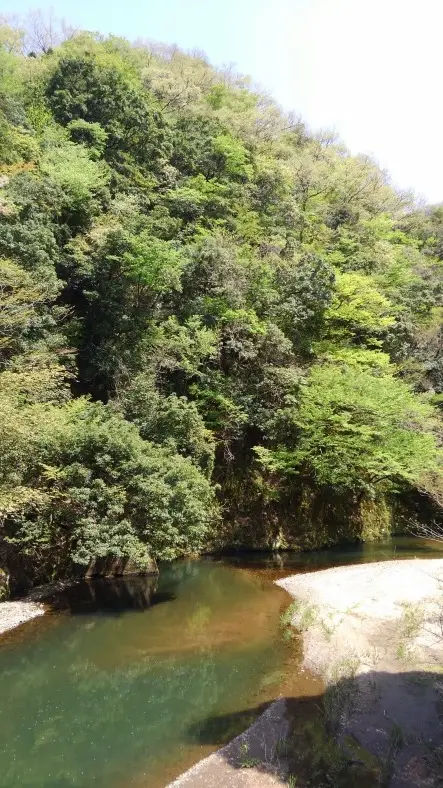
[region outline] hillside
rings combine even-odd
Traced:
[[[303,548],[371,537],[412,522],[438,518],[443,497],[441,466],[443,208],[420,206],[390,187],[388,176],[366,157],[353,157],[333,135],[313,133],[236,73],[214,69],[202,56],[191,56],[176,48],[76,32],[57,45],[30,52],[20,32],[4,25],[0,31],[0,509],[1,515],[0,566],[32,583],[61,575],[96,556],[125,556],[142,565],[148,556],[165,559],[230,545]]]

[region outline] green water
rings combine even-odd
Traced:
[[[280,634],[279,617],[290,599],[271,582],[274,577],[327,565],[413,555],[441,555],[423,543],[404,540],[363,550],[333,551],[300,556],[235,556],[218,561],[205,560],[182,562],[162,568],[159,579],[133,582],[84,584],[68,594],[66,610],[34,620],[0,640],[0,787],[5,788],[74,788],[139,786],[164,786],[173,776],[246,727],[255,713],[282,691],[289,664],[294,672],[294,656]]]

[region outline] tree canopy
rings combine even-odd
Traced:
[[[313,132],[234,71],[213,68],[204,58],[170,47],[43,25],[36,16],[29,31],[0,26],[0,562],[21,562],[32,579],[49,577],[98,555],[128,556],[142,564],[146,556],[170,559],[223,543],[226,521],[236,522],[236,543],[242,543],[242,524],[263,515],[275,524],[285,519],[306,492],[349,501],[356,510],[362,500],[402,501],[416,493],[440,501],[443,380],[443,212],[441,206],[418,206],[412,196],[393,190],[388,177],[369,157],[352,156],[334,135]],[[273,525],[262,546],[275,544]]]

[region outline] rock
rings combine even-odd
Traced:
[[[158,568],[155,559],[148,559],[142,567],[134,562],[131,558],[125,557],[106,556],[102,557],[91,558],[84,576],[87,578],[96,576],[105,577],[114,577],[130,575],[141,575],[158,574]]]

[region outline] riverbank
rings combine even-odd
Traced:
[[[231,742],[177,778],[173,786],[216,786],[220,788],[326,785],[334,784],[338,788],[388,786],[407,788],[437,785],[443,769],[443,558],[377,562],[309,572],[308,565],[296,575],[278,580],[281,591],[270,583],[283,572],[237,569],[210,562],[197,562],[169,567],[170,581],[141,594],[113,597],[112,610],[150,608],[148,627],[142,626],[139,616],[120,616],[117,649],[114,618],[98,616],[93,628],[81,627],[84,646],[76,639],[75,660],[82,665],[91,661],[107,675],[111,668],[126,677],[126,664],[138,665],[138,655],[171,653],[180,658],[175,634],[180,626],[181,644],[203,653],[202,670],[168,687],[170,698],[186,690],[189,698],[183,707],[191,711],[172,743],[184,769],[218,743]],[[0,633],[46,612],[49,587],[42,587],[23,600],[0,604]],[[238,672],[245,663],[247,681],[254,666],[243,647],[268,655],[265,632],[271,632],[270,647],[283,644],[285,657],[278,665],[271,656],[267,673],[259,659],[261,682],[241,700]],[[126,753],[135,726],[142,733],[146,725],[146,710],[136,703],[123,709],[118,748]],[[176,721],[177,709],[165,710],[163,677],[158,690],[155,681],[147,694],[160,704],[150,717],[156,736],[162,719],[162,741]],[[181,770],[169,747],[156,773],[150,771],[149,784],[163,786]],[[62,630],[57,648],[52,640],[48,654],[51,670],[65,647],[71,625]],[[126,721],[141,712],[139,727],[133,722],[125,747],[120,744]],[[232,649],[232,678],[220,689],[219,682],[230,676],[231,662],[217,656],[226,648]],[[25,671],[44,675],[45,661],[36,666],[33,653]],[[110,601],[94,592],[93,612]],[[16,660],[11,649],[4,649],[4,675],[8,675],[8,660]],[[27,701],[22,713],[26,732],[32,719]],[[62,721],[70,731],[77,710],[68,717],[69,706]],[[231,738],[255,719],[256,723],[235,739]],[[64,617],[65,624],[78,622],[78,616]],[[217,685],[211,676],[219,664]],[[66,752],[77,763],[78,751]],[[211,673],[208,680],[207,653],[210,657]],[[104,631],[97,641],[97,623]],[[56,756],[44,754],[44,764]],[[101,724],[98,741],[105,741]],[[165,637],[166,622],[172,638]],[[167,681],[175,682],[175,670]],[[269,585],[269,598],[262,595]],[[139,746],[146,747],[142,734]],[[198,609],[204,602],[203,617]],[[22,745],[27,747],[27,732]]]
[[[16,601],[8,601],[0,603],[0,635],[28,621],[45,613],[45,606],[38,602],[27,600],[18,600]]]
[[[299,669],[313,672],[324,680],[324,690],[319,694],[314,682],[311,697],[288,697],[273,704],[254,725],[228,745],[197,764],[171,784],[170,788],[214,786],[218,788],[265,788],[269,786],[331,784],[345,788],[357,785],[397,788],[422,788],[439,785],[443,771],[443,559],[413,559],[334,568],[285,578],[276,582],[295,598],[285,618],[303,636],[303,662]]]
[[[292,576],[277,582],[295,598],[292,608],[292,623],[304,636],[304,667],[322,675],[327,685],[323,703],[323,720],[326,733],[334,738],[336,750],[324,754],[323,768],[341,772],[345,784],[346,770],[355,765],[363,769],[367,785],[389,785],[396,788],[440,785],[443,764],[443,559],[394,561],[330,569],[310,574]]]

